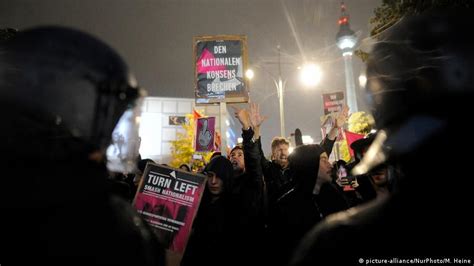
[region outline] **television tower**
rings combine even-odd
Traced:
[[[354,31],[350,29],[349,22],[349,17],[346,12],[346,7],[343,1],[341,4],[341,15],[338,21],[340,27],[338,32],[336,36],[337,46],[342,50],[342,54],[344,59],[345,66],[346,88],[346,101],[348,106],[351,113],[357,112],[358,108],[355,87],[355,83],[353,74],[352,61],[353,48],[354,48],[357,42],[357,38],[355,35]]]

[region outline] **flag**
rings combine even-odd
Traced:
[[[196,122],[198,120],[196,119],[203,117],[203,115],[199,113],[196,109],[193,108],[193,117]]]
[[[349,150],[351,157],[354,157],[354,152],[350,146],[351,146],[351,144],[357,140],[364,138],[365,136],[364,134],[360,134],[351,132],[346,130],[344,130],[344,132],[347,144],[348,144]]]

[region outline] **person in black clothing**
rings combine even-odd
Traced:
[[[251,127],[246,130],[244,129],[242,134],[243,138],[243,144],[236,145],[230,152],[230,160],[232,164],[234,173],[234,177],[232,181],[232,192],[233,196],[236,200],[241,202],[242,206],[248,211],[246,215],[243,215],[239,218],[246,220],[245,224],[252,223],[256,223],[252,226],[262,227],[262,223],[263,185],[263,176],[260,168],[255,167],[256,161],[251,161],[252,155],[250,154],[258,152],[258,148],[256,144],[250,140],[253,133]],[[247,169],[246,165],[250,165]]]
[[[142,92],[136,85],[125,63],[117,53],[103,42],[88,34],[74,29],[59,27],[39,27],[22,31],[0,45],[0,116],[4,126],[1,132],[1,150],[9,155],[3,160],[5,177],[0,180],[0,204],[3,217],[0,222],[0,234],[3,242],[2,261],[9,261],[9,256],[14,256],[15,264],[31,264],[26,261],[32,259],[37,264],[67,264],[71,262],[87,265],[96,264],[119,265],[164,265],[164,251],[147,225],[132,209],[129,203],[109,193],[106,187],[107,171],[105,161],[105,151],[111,140],[112,133],[122,115],[127,111],[135,115]],[[138,131],[136,124],[130,123],[128,129]],[[29,256],[17,256],[19,250]]]
[[[157,164],[151,159],[142,159],[139,156],[139,160],[137,162],[137,170],[136,172],[131,179],[127,180],[131,188],[131,197],[132,195],[131,201],[133,201],[135,197],[138,187],[143,177],[144,172],[146,167],[148,163],[150,163]]]
[[[309,233],[294,256],[292,265],[322,265],[330,263],[340,265],[358,264],[370,258],[390,258],[402,255],[405,259],[428,258],[458,258],[473,261],[472,247],[466,244],[474,238],[472,207],[472,196],[473,179],[466,176],[465,170],[472,160],[469,156],[455,156],[466,150],[473,150],[473,141],[465,141],[460,145],[459,126],[466,122],[465,114],[472,113],[472,103],[474,99],[474,41],[465,31],[474,27],[470,14],[461,10],[441,10],[404,18],[381,35],[381,42],[376,44],[370,55],[367,68],[367,91],[372,100],[374,118],[379,129],[378,133],[361,162],[352,170],[356,174],[362,174],[384,163],[388,164],[399,171],[398,184],[391,195],[347,212],[341,213],[321,223]],[[336,251],[340,255],[344,246],[344,256],[329,256]],[[424,260],[425,264],[431,264],[430,260]]]
[[[233,177],[233,173],[232,166],[229,160],[222,156],[215,156],[206,166],[202,172],[208,176],[206,188],[201,201],[198,212],[194,221],[191,235],[182,260],[180,265],[222,265],[232,258],[235,251],[232,247],[237,246],[235,242],[237,227],[238,223],[236,222],[237,210],[235,210],[231,192],[231,181]]]
[[[271,234],[275,244],[274,250],[278,259],[275,263],[280,264],[288,261],[293,250],[307,231],[309,231],[315,224],[328,215],[349,208],[349,204],[342,194],[332,183],[332,165],[329,163],[327,154],[320,145],[313,144],[298,146],[289,157],[290,166],[293,170],[296,181],[295,186],[291,189],[276,202],[275,209],[271,218],[274,223]]]
[[[376,196],[376,193],[370,174],[358,175],[356,176],[351,174],[352,168],[359,163],[363,156],[375,137],[375,133],[369,133],[367,136],[352,143],[351,148],[354,152],[354,156],[355,160],[349,163],[342,160],[337,161],[335,167],[333,168],[335,180],[334,181],[350,202],[351,207],[373,200]],[[344,177],[339,176],[343,173]]]
[[[142,159],[139,154],[136,160],[136,168],[133,173],[124,174],[111,172],[107,181],[107,185],[108,189],[111,193],[116,195],[129,202],[133,202],[138,186],[147,163],[149,162],[154,163],[154,161],[150,159]]]
[[[276,137],[272,139],[271,147],[272,151],[271,160],[267,160],[264,155],[261,146],[261,142],[259,143],[261,152],[261,162],[268,193],[269,201],[271,205],[275,202],[294,185],[293,175],[290,169],[288,160],[290,143],[286,138],[280,137]]]
[[[261,147],[260,134],[258,134],[252,137],[256,139],[260,149],[260,159],[265,180],[266,187],[268,194],[268,201],[270,206],[274,205],[276,201],[291,189],[295,184],[294,174],[293,174],[288,161],[290,143],[285,137],[275,137],[272,141],[271,147],[272,149],[272,155],[270,161],[265,158],[263,151]],[[338,135],[339,130],[348,119],[348,113],[349,109],[346,105],[335,119],[334,125],[329,132],[323,139],[320,144],[320,145],[328,156],[331,154],[333,147]],[[251,116],[260,116],[258,107],[251,109]],[[259,128],[254,131],[259,132]]]
[[[263,175],[261,166],[258,157],[260,153],[258,142],[254,139],[255,133],[253,128],[259,128],[259,125],[263,122],[264,118],[255,116],[251,117],[249,111],[246,109],[235,108],[235,115],[239,120],[242,126],[242,133],[243,143],[235,146],[231,151],[230,158],[234,168],[235,183],[234,184],[234,194],[242,209],[239,219],[240,224],[247,228],[243,238],[252,239],[251,241],[244,241],[247,251],[247,256],[252,259],[252,263],[257,264],[265,263],[264,241],[266,212],[265,211],[265,195]],[[256,108],[256,104],[250,104],[251,107]],[[248,264],[248,261],[243,262]]]
[[[357,190],[363,198],[363,201],[366,202],[376,198],[377,197],[383,197],[389,194],[396,186],[397,179],[396,176],[395,169],[391,166],[387,164],[381,164],[365,174],[357,176],[360,185],[357,188]],[[351,147],[354,151],[358,159],[353,166],[359,163],[372,143],[375,138],[376,134],[374,133],[370,133],[365,137],[356,141],[351,144]]]
[[[332,182],[337,189],[343,194],[348,201],[350,206],[353,207],[358,205],[364,202],[364,199],[360,193],[359,188],[367,185],[364,181],[360,176],[355,177],[350,175],[350,170],[349,165],[343,160],[339,160],[333,163],[332,175],[333,179]],[[367,178],[368,186],[370,183]],[[372,188],[372,186],[369,187]]]
[[[289,253],[293,245],[280,245],[281,241],[280,231],[282,231],[281,222],[277,217],[282,215],[287,216],[289,215],[279,201],[295,188],[295,180],[294,175],[289,166],[288,156],[289,142],[283,138],[275,138],[272,144],[272,161],[268,161],[264,156],[261,146],[260,135],[260,126],[266,118],[259,113],[259,107],[256,103],[251,103],[248,110],[244,109],[235,108],[236,112],[235,114],[243,126],[243,134],[245,157],[245,166],[246,172],[258,177],[264,174],[265,178],[263,189],[263,207],[259,215],[263,215],[263,223],[266,241],[260,249],[266,263],[275,264],[281,264]],[[337,135],[337,127],[342,125],[347,119],[347,107],[338,118],[336,125],[325,138],[322,143],[321,149],[331,151]],[[319,157],[319,153],[313,157]]]

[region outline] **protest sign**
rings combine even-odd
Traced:
[[[244,71],[247,65],[247,40],[246,36],[234,35],[219,35],[215,36],[199,36],[193,38],[194,58],[195,91],[196,103],[201,104],[221,102],[248,102],[248,81],[244,76]]]
[[[193,221],[198,209],[200,202],[206,183],[206,177],[202,175],[183,171],[155,164],[148,163],[137,191],[133,204],[134,207],[137,211],[149,224],[167,250],[181,254],[184,252],[191,230]]]

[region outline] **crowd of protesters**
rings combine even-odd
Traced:
[[[468,214],[470,209],[472,181],[465,173],[470,164],[469,158],[456,156],[472,146],[472,142],[459,143],[459,127],[465,124],[463,115],[469,112],[473,97],[474,57],[471,39],[462,30],[473,23],[467,16],[444,13],[427,14],[404,19],[380,37],[383,41],[375,45],[368,62],[368,93],[371,97],[378,131],[352,144],[355,155],[354,161],[329,161],[338,130],[343,127],[348,115],[347,108],[334,120],[334,127],[319,144],[300,145],[290,153],[288,140],[277,136],[272,140],[270,161],[262,151],[261,127],[265,120],[254,102],[246,108],[235,108],[235,115],[242,125],[243,142],[232,149],[228,156],[216,154],[200,172],[208,177],[206,186],[181,265],[295,265],[358,264],[357,258],[402,254],[406,256],[455,255],[474,260],[469,244],[472,239],[472,217]],[[131,207],[130,203],[137,190],[138,183],[149,159],[133,159],[139,171],[131,175],[107,173],[105,151],[111,141],[113,131],[122,115],[137,108],[143,94],[120,56],[106,44],[84,32],[60,27],[43,27],[17,32],[1,43],[0,59],[1,117],[6,126],[2,133],[2,151],[7,155],[4,161],[6,173],[0,184],[1,205],[4,216],[0,223],[1,240],[8,242],[6,256],[13,250],[28,250],[38,263],[59,263],[67,259],[83,264],[132,265],[162,265],[166,264],[163,246],[149,227]],[[190,171],[189,165],[181,165],[181,171]],[[129,130],[138,132],[132,121]],[[16,258],[20,262],[26,258]]]

